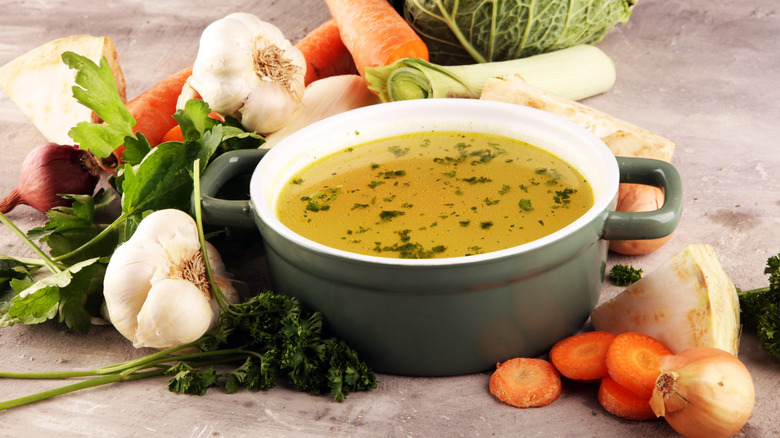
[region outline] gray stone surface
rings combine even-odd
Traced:
[[[676,233],[667,245],[647,256],[623,257],[611,254],[608,263],[630,263],[648,272],[690,243],[706,243],[714,246],[724,268],[738,286],[746,289],[766,285],[763,268],[767,257],[780,252],[780,156],[780,88],[777,81],[780,70],[780,5],[775,0],[715,1],[695,0],[685,1],[641,0],[628,24],[617,28],[599,45],[616,63],[617,82],[612,90],[585,103],[678,141],[674,162],[684,181],[684,215]],[[596,400],[596,385],[565,382],[562,397],[546,408],[520,410],[498,403],[487,390],[488,373],[444,378],[412,378],[379,374],[379,387],[370,393],[354,393],[343,403],[299,393],[282,386],[267,392],[227,395],[215,389],[203,397],[173,395],[166,390],[164,378],[87,390],[0,413],[0,436],[179,436],[200,437],[275,436],[279,437],[336,436],[414,437],[433,436],[674,436],[673,430],[662,420],[640,423],[619,420],[604,411]],[[171,1],[146,2],[129,0],[64,2],[60,0],[6,4],[0,19],[0,65],[52,39],[82,32],[114,38],[128,83],[128,96],[133,96],[194,60],[201,30],[212,21],[237,10],[250,11],[280,27],[291,40],[297,40],[330,16],[323,1],[311,0],[295,2],[255,0],[240,3]],[[97,327],[86,337],[51,324],[0,329],[0,369],[11,371],[89,369],[142,355],[110,327]],[[780,435],[780,364],[761,351],[754,333],[743,333],[740,357],[752,372],[757,396],[753,416],[740,435],[748,438]],[[21,163],[28,150],[44,139],[4,93],[0,95],[0,193],[7,194],[18,180]],[[1,381],[3,400],[59,386],[61,381]],[[258,258],[233,251],[228,268],[254,285],[263,285],[268,279],[251,268]],[[24,231],[41,223],[44,215],[22,206],[8,216]],[[0,254],[32,255],[4,226],[0,230]],[[620,291],[605,283],[602,301]]]

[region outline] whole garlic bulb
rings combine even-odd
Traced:
[[[215,297],[211,293],[199,241],[197,225],[190,215],[180,210],[168,209],[154,212],[141,221],[132,237],[118,248],[111,257],[104,278],[104,315],[122,335],[131,340],[136,348],[148,347],[163,349],[195,341],[216,324],[219,316],[219,307]],[[214,247],[207,242],[207,252],[216,282],[230,302],[238,302],[237,292],[227,277],[222,260]]]
[[[188,84],[209,104],[212,110],[222,115],[230,115],[240,120],[245,129],[261,134],[266,134],[281,128],[301,107],[306,69],[306,64],[303,54],[285,38],[281,30],[249,13],[237,12],[216,21],[205,28],[201,36],[199,49]]]

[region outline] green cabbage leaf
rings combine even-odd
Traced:
[[[404,0],[404,17],[428,46],[431,62],[446,65],[455,65],[509,60],[557,50],[580,44],[597,44],[618,23],[625,24],[630,18],[632,9],[637,0]]]

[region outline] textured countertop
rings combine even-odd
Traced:
[[[609,264],[629,263],[648,272],[691,243],[711,244],[732,281],[745,290],[767,284],[763,271],[767,257],[780,252],[780,87],[777,80],[780,72],[780,5],[774,0],[694,0],[686,1],[640,0],[628,25],[619,26],[598,45],[616,62],[617,82],[610,92],[588,99],[585,103],[675,140],[678,144],[673,162],[682,175],[684,186],[684,213],[676,233],[664,247],[644,257],[622,257],[610,253]],[[230,396],[215,388],[204,397],[175,395],[167,391],[165,378],[111,385],[71,394],[0,413],[0,436],[188,436],[192,437],[283,436],[365,436],[388,437],[460,436],[674,436],[673,430],[662,420],[639,423],[623,421],[608,414],[597,404],[596,385],[565,382],[562,396],[549,407],[521,410],[499,403],[487,390],[488,373],[444,378],[412,378],[380,374],[376,391],[351,394],[344,403],[300,393],[281,386],[264,393],[243,391]],[[330,17],[324,2],[256,0],[239,3],[172,0],[152,2],[136,0],[100,1],[44,0],[6,3],[0,18],[0,65],[52,39],[84,32],[114,39],[131,97],[194,61],[200,33],[207,24],[237,10],[249,11],[279,26],[293,42]],[[110,327],[98,326],[87,335],[73,333],[56,324],[0,328],[0,370],[13,371],[89,369],[142,355]],[[741,436],[754,438],[780,436],[780,364],[761,350],[753,332],[743,335],[740,357],[749,368],[756,386],[756,406]],[[30,149],[45,140],[4,92],[0,94],[0,195],[6,195],[18,182],[21,162]],[[0,398],[6,400],[61,385],[59,381],[1,380]],[[253,284],[266,283],[257,257],[236,257],[227,268]],[[41,224],[45,216],[23,205],[7,216],[24,230]],[[30,251],[3,226],[0,230],[0,254],[30,256]],[[605,283],[601,300],[609,299],[621,289]]]

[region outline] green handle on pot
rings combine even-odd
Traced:
[[[659,210],[645,212],[624,212],[612,211],[608,212],[602,237],[606,240],[623,240],[652,239],[664,237],[672,233],[680,220],[682,209],[682,182],[679,174],[675,167],[665,161],[645,158],[617,157],[621,183],[633,183],[656,186],[664,190],[664,204]]]
[[[243,149],[227,152],[221,155],[208,165],[200,181],[202,219],[204,223],[215,225],[233,226],[252,229],[255,225],[249,200],[226,200],[215,197],[219,191],[231,178],[245,174],[251,174],[267,151],[267,149]]]

